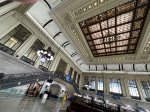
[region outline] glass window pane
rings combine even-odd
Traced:
[[[104,87],[104,82],[102,78],[99,78],[98,83],[98,90],[99,90],[103,91]]]
[[[91,89],[95,89],[96,82],[96,78],[94,77],[92,77],[91,80],[90,86],[91,84]]]
[[[140,37],[141,32],[145,23],[145,19],[148,13],[149,5],[149,0],[130,0],[129,2],[122,4],[119,5],[115,7],[100,13],[84,20],[80,22],[79,21],[79,25],[87,42],[92,53],[94,57],[107,56],[113,55],[126,54],[131,53],[129,54],[135,53],[136,48]],[[108,38],[110,37],[114,37],[113,41]],[[96,45],[101,45],[105,47],[101,48],[99,48],[101,47]],[[115,47],[117,49],[115,50],[114,50]],[[109,45],[110,49],[108,48]],[[113,49],[112,51],[111,48],[113,48]],[[115,44],[112,43],[115,42]],[[132,46],[135,45],[134,47]],[[122,47],[125,46],[127,47]],[[97,51],[99,52],[94,52]],[[102,52],[105,51],[107,52]]]
[[[129,91],[131,96],[139,97],[139,93],[137,88],[136,81],[134,80],[128,80]]]
[[[118,79],[110,79],[109,85],[110,91],[110,92],[122,94],[120,80]]]
[[[148,81],[141,81],[142,86],[146,96],[146,98],[150,98],[150,82]]]
[[[21,25],[19,25],[16,27],[1,39],[0,42],[1,43],[10,48],[14,50],[16,50],[28,39],[31,34],[31,32],[27,30],[24,26],[20,24]]]
[[[26,53],[24,56],[34,61],[36,61],[37,57],[38,59],[37,50],[43,49],[45,45],[39,40],[37,39],[31,47]]]

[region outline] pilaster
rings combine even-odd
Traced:
[[[53,62],[52,60],[50,71],[56,71],[58,65],[61,58],[60,57],[57,53],[56,55],[55,53],[56,57],[54,57]]]
[[[137,86],[138,88],[139,94],[141,98],[141,101],[146,102],[145,98],[145,94],[144,96],[143,92],[140,80],[138,79],[136,79]]]

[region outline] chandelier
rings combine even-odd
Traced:
[[[44,62],[46,61],[53,60],[54,57],[53,56],[51,52],[44,49],[40,49],[42,50],[38,50],[37,53],[41,60],[41,62],[45,63]]]

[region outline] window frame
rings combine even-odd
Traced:
[[[129,79],[128,82],[128,87],[129,92],[131,99],[141,100],[141,98],[139,90],[136,79]],[[140,96],[136,96],[132,94],[130,90],[132,89],[132,88],[136,88],[137,92],[137,94]],[[130,84],[132,83],[130,82],[129,84],[129,80],[130,81],[134,81],[135,84],[134,85],[136,87],[132,87],[133,85],[129,85]],[[131,89],[129,88],[131,87]]]
[[[109,92],[111,95],[114,95],[115,94],[115,95],[123,96],[122,85],[121,85],[121,80],[117,78],[111,78],[109,79]],[[113,85],[110,85],[111,84],[111,81],[116,80],[117,82],[113,82],[120,85],[117,85],[118,86],[118,90],[119,90],[119,86],[120,86],[120,91],[121,91],[121,93],[118,92],[111,91],[111,86],[113,86]],[[119,83],[118,83],[119,82]],[[113,83],[112,83],[113,84]],[[114,88],[114,87],[113,88]]]

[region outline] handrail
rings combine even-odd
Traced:
[[[46,80],[50,78],[52,79],[55,78],[59,78],[68,83],[72,85],[76,93],[80,94],[80,92],[78,88],[78,84],[77,86],[76,82],[72,81],[63,80],[65,79],[65,74],[63,72],[55,71],[57,72],[51,71],[49,72],[39,72],[27,73],[11,74],[4,74],[4,75],[0,80],[0,89],[3,89],[13,87],[20,85],[23,85],[35,82],[40,81]]]

